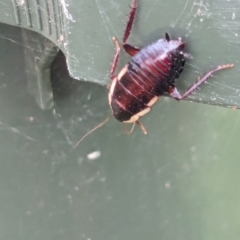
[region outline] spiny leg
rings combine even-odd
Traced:
[[[123,40],[122,39],[123,44],[125,44],[130,34],[132,27],[136,11],[137,7],[137,0],[133,0],[132,3],[130,12],[128,16],[129,17],[126,26],[124,33]]]
[[[116,38],[114,36],[112,39],[115,45],[116,52],[115,53],[113,61],[111,66],[110,75],[110,79],[112,79],[112,81],[115,77],[115,71],[119,58],[120,51],[120,47],[118,42]]]
[[[169,92],[170,96],[177,100],[181,100],[185,98],[195,91],[199,86],[203,83],[215,72],[225,69],[231,68],[235,65],[231,64],[228,64],[224,65],[220,65],[218,66],[214,69],[209,71],[200,78],[199,78],[197,82],[195,82],[182,96],[175,87],[171,87],[169,90]]]
[[[127,40],[131,32],[132,27],[136,11],[137,7],[137,0],[133,0],[132,3],[133,4],[129,7],[131,8],[130,12],[128,16],[128,19],[124,33],[123,40],[123,47],[126,52],[131,56],[134,56],[140,50],[139,48],[132,45],[126,43]]]
[[[131,9],[129,14],[129,18],[124,32],[123,41],[123,47],[127,53],[128,53],[132,56],[136,54],[139,50],[139,49],[126,43],[131,31],[134,18],[137,7],[137,0],[133,0],[132,2]],[[119,59],[120,49],[119,43],[115,37],[113,37],[113,39],[115,46],[116,50],[113,61],[111,67],[110,73],[110,77],[112,80],[116,77],[114,73]]]
[[[134,19],[137,7],[137,0],[133,0],[132,2],[131,9],[129,14],[129,18],[124,32],[123,41],[123,47],[128,54],[132,56],[136,54],[139,50],[138,48],[126,43],[131,31]],[[111,67],[110,73],[110,77],[112,80],[117,76],[113,73],[115,73],[116,67],[119,59],[120,51],[120,47],[118,42],[116,38],[114,36],[113,39],[115,46],[116,50],[113,61]],[[134,123],[132,129],[130,130],[130,134],[132,132],[136,123]],[[139,124],[138,121],[137,124]],[[141,124],[140,125],[141,127]]]

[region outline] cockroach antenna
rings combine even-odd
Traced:
[[[92,133],[96,130],[103,126],[104,125],[109,121],[112,116],[113,118],[113,114],[110,115],[103,121],[88,132],[75,144],[73,148],[75,149],[88,135]]]

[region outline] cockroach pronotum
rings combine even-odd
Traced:
[[[179,76],[183,70],[186,59],[191,56],[183,51],[186,44],[179,37],[176,41],[171,39],[167,32],[164,38],[156,41],[142,48],[141,49],[127,43],[127,40],[131,31],[137,7],[137,0],[132,0],[131,7],[122,41],[122,47],[132,58],[122,69],[116,76],[115,71],[118,62],[120,51],[120,46],[116,38],[113,36],[113,40],[116,50],[110,72],[110,78],[112,82],[109,88],[108,100],[112,111],[112,114],[105,120],[81,138],[75,147],[89,134],[102,126],[113,116],[119,121],[123,123],[133,123],[133,127],[128,133],[132,132],[135,125],[139,125],[145,135],[147,132],[143,125],[139,120],[139,119],[150,111],[152,107],[163,94],[167,93],[173,98],[179,101],[187,97],[192,93],[215,72],[224,69],[232,68],[233,64],[220,65],[206,73],[201,77],[187,90],[181,95],[174,85],[175,81]]]

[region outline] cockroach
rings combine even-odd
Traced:
[[[113,116],[119,121],[123,123],[133,123],[132,129],[126,133],[131,133],[135,125],[139,125],[144,134],[148,133],[139,119],[150,111],[153,106],[163,94],[167,93],[173,98],[179,101],[184,99],[192,93],[215,72],[225,69],[232,68],[233,64],[220,65],[206,73],[201,77],[181,95],[178,91],[174,84],[176,79],[177,79],[183,70],[186,59],[190,58],[190,55],[184,52],[185,43],[179,38],[175,40],[171,39],[168,33],[165,34],[165,38],[160,39],[142,48],[131,45],[127,43],[132,27],[137,7],[137,0],[132,0],[130,11],[127,22],[122,41],[122,47],[132,58],[122,69],[117,75],[115,73],[120,53],[120,45],[115,37],[112,38],[115,45],[115,53],[110,72],[110,78],[112,82],[109,88],[108,99],[112,112],[112,114],[105,120],[85,135],[75,146],[75,147],[89,134],[102,126]]]

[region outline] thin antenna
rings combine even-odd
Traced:
[[[106,124],[113,115],[112,113],[110,116],[109,116],[102,122],[96,126],[88,132],[77,142],[73,148],[76,148],[87,136],[99,128]]]

